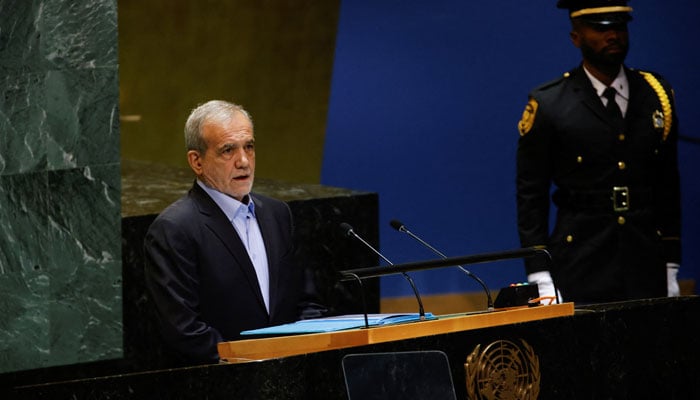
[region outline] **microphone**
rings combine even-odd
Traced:
[[[436,254],[446,260],[446,255],[439,251],[419,237],[408,230],[402,222],[394,219],[390,221],[391,227],[400,232],[405,233]],[[494,311],[494,303],[490,291],[484,282],[477,276],[459,264],[457,267],[480,284],[484,290],[487,296],[487,307],[489,311]]]
[[[394,265],[393,263],[377,250],[356,233],[354,231],[351,225],[344,222],[340,224],[340,227],[345,236],[349,237],[353,237],[358,240],[380,257],[383,260],[390,265]],[[421,320],[425,320],[425,313],[423,304],[419,293],[411,277],[407,273],[403,272],[401,273],[410,285],[415,295],[419,308],[419,316]]]

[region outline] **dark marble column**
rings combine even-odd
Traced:
[[[122,357],[122,313],[120,223],[120,176],[116,4],[115,0],[69,1],[10,0],[0,2],[0,290],[0,373]]]

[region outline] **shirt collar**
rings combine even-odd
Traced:
[[[211,188],[206,185],[197,178],[197,183],[214,201],[225,214],[230,221],[232,221],[238,217],[247,215],[249,213],[255,218],[255,204],[250,194],[247,195],[243,200],[247,199],[247,204],[240,201],[221,192]]]
[[[629,98],[629,87],[628,80],[625,73],[624,68],[621,66],[619,71],[616,77],[613,81],[610,86],[616,89],[617,93],[626,100],[630,99]],[[602,97],[603,93],[607,86],[600,81],[591,74],[584,66],[583,68],[585,72],[592,84],[598,96]]]

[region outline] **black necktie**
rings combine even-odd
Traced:
[[[607,98],[608,100],[606,108],[612,117],[621,119],[623,118],[622,113],[615,99],[616,94],[616,90],[612,87],[608,87],[603,91],[603,96]]]

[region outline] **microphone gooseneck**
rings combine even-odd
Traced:
[[[394,264],[389,260],[377,250],[356,233],[354,232],[353,227],[346,223],[341,223],[340,226],[347,237],[353,237],[363,243],[367,247],[369,248],[383,260],[390,265]]]
[[[351,225],[344,222],[340,224],[340,227],[345,236],[352,237],[356,239],[362,243],[376,254],[383,260],[390,265],[394,265],[391,261],[382,254],[356,233],[354,231]],[[401,273],[410,285],[413,291],[417,301],[419,308],[419,315],[421,320],[425,320],[425,313],[424,308],[421,297],[414,282],[410,276],[407,273],[403,272]]]
[[[398,231],[406,234],[445,260],[447,256],[441,252],[407,229],[403,223],[395,219],[390,221],[390,226]],[[487,296],[487,307],[489,311],[494,310],[494,303],[490,291],[485,283],[477,276],[459,264],[457,267],[470,277],[476,281],[482,286]]]

